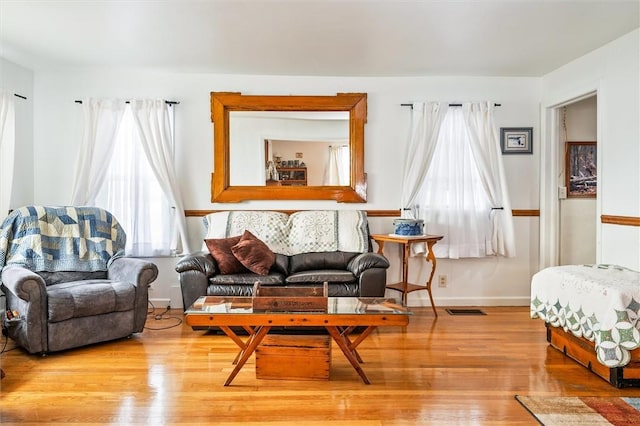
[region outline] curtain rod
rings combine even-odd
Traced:
[[[461,104],[455,103],[451,103],[447,106],[454,107],[460,107],[463,105]],[[401,106],[406,106],[413,107],[413,104],[411,103],[402,103]],[[502,105],[498,103],[494,103],[494,106],[498,107]]]
[[[165,99],[165,103],[171,105],[181,104],[180,103],[179,101],[166,101]],[[73,102],[80,104],[84,103],[83,102],[82,100],[76,100]],[[126,104],[128,104],[131,102],[129,101],[125,101]]]
[[[28,98],[24,96],[19,94],[14,93],[14,96],[18,97],[25,100]]]

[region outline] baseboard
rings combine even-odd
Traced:
[[[434,302],[437,307],[472,306],[530,306],[531,301],[529,296],[525,297],[439,297],[434,297]],[[431,305],[428,296],[426,292],[414,292],[409,294],[407,305],[410,307],[430,307]],[[398,298],[400,293],[394,292],[387,297],[393,297]],[[424,297],[420,293],[424,293]]]
[[[164,308],[170,307],[171,303],[170,299],[166,298],[150,298],[149,301],[155,308],[165,309]]]

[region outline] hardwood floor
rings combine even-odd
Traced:
[[[514,400],[514,395],[600,395],[639,396],[640,389],[617,389],[546,345],[543,321],[529,319],[528,307],[483,307],[486,316],[451,316],[440,307],[437,321],[429,307],[416,309],[407,328],[383,328],[374,332],[359,348],[371,385],[364,384],[334,344],[330,381],[259,380],[255,378],[255,361],[251,359],[228,388],[222,385],[231,369],[236,347],[226,336],[194,331],[184,324],[174,328],[161,329],[182,320],[182,311],[171,311],[172,319],[157,320],[150,315],[145,332],[131,338],[45,356],[29,355],[9,342],[1,360],[6,376],[0,383],[0,420],[1,424],[184,424],[367,425],[534,425],[539,424]]]

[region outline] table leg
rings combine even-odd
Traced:
[[[230,327],[226,326],[220,326],[220,328],[227,336],[233,340],[240,349],[234,360],[231,364],[237,364],[238,360],[242,355],[247,346],[247,345]],[[249,338],[255,334],[254,330],[250,328],[244,327],[245,331],[247,331],[249,335]],[[249,342],[249,339],[246,341]]]
[[[354,355],[360,364],[364,362],[357,351],[357,347],[378,327],[372,326],[368,326],[363,332],[359,334],[357,338],[352,342],[349,337],[347,333],[343,332],[342,334],[348,344],[349,349],[354,353]]]
[[[402,297],[403,303],[406,307],[407,303],[408,289],[408,268],[410,253],[410,244],[406,242],[403,246],[403,255],[402,259],[403,265],[402,280],[403,286]]]
[[[357,327],[338,327],[338,330],[343,337],[347,343],[349,348],[352,352],[356,358],[359,363],[363,363],[364,362],[355,348],[370,334],[369,328],[366,329],[360,334],[355,343],[350,341],[349,334]]]
[[[430,299],[431,304],[435,317],[438,317],[437,311],[434,302],[432,295],[432,291],[431,287],[433,278],[436,270],[436,258],[433,252],[433,248],[435,241],[431,242],[427,242],[427,246],[428,250],[425,259],[426,263],[431,262],[432,266],[429,278],[426,284],[426,288]]]
[[[238,361],[234,369],[230,374],[224,384],[224,386],[228,386],[242,368],[246,362],[253,353],[264,338],[267,334],[271,327],[269,326],[260,326],[255,329],[255,333],[252,335],[250,337],[246,344],[246,346],[242,352],[242,355]]]
[[[360,366],[358,360],[354,354],[355,346],[349,342],[345,335],[341,334],[337,327],[333,326],[327,326],[325,327],[331,336],[338,346],[342,351],[344,355],[361,378],[365,384],[370,384],[369,380],[363,370]],[[369,332],[367,335],[371,333]]]

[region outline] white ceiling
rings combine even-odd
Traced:
[[[51,67],[91,67],[148,68],[182,71],[234,74],[352,76],[480,75],[485,76],[540,76],[639,27],[640,23],[640,0],[219,0],[0,0],[0,56],[34,70]]]

